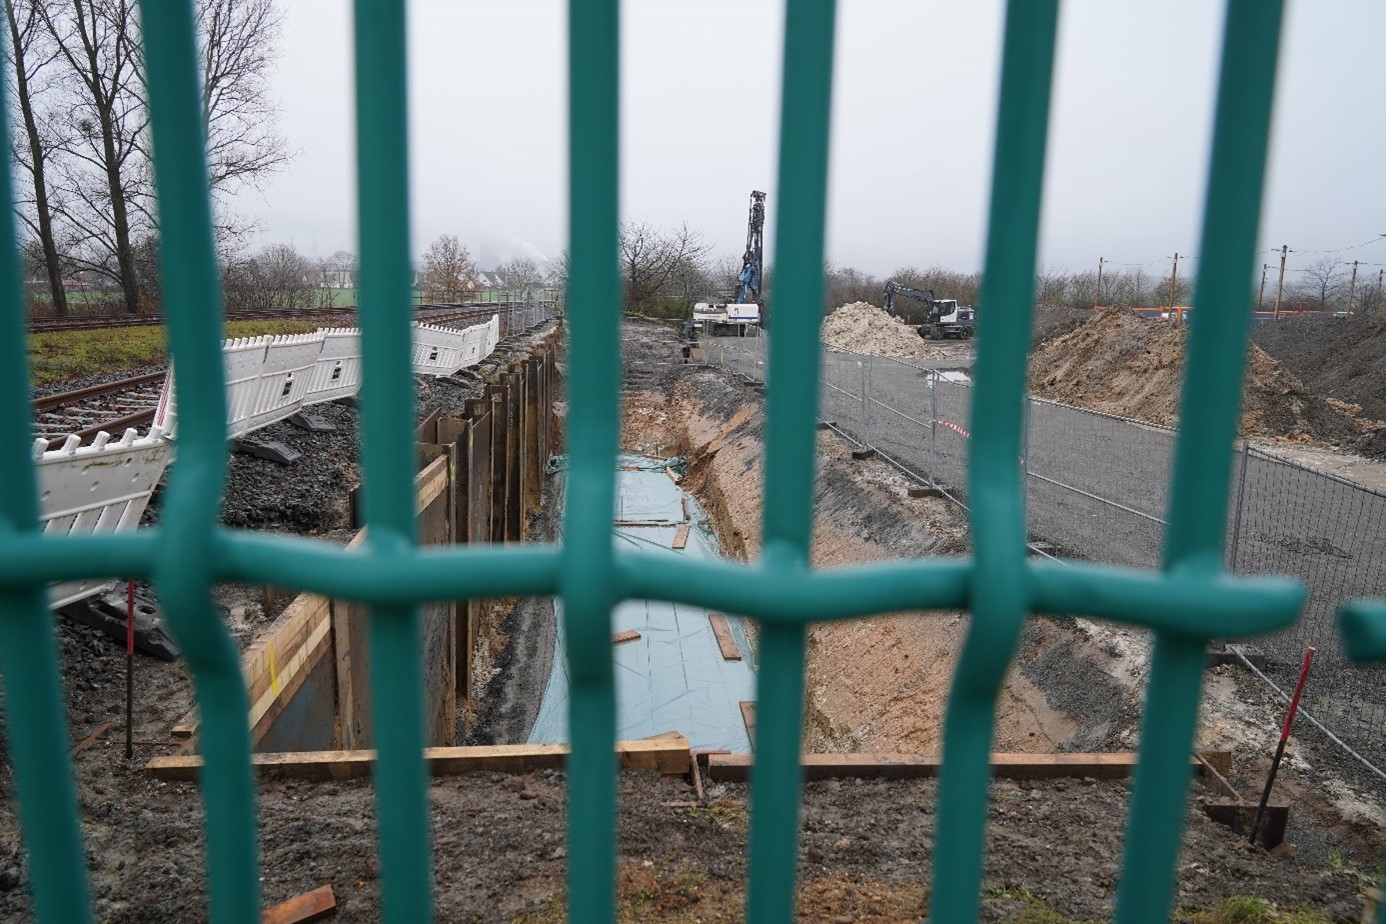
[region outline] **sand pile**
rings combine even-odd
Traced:
[[[918,334],[916,329],[868,302],[854,302],[839,307],[824,319],[821,331],[821,339],[826,349],[858,352],[904,359],[935,359],[945,355],[943,351],[927,345]]]
[[[1170,425],[1176,424],[1187,329],[1172,327],[1166,322],[1141,318],[1127,312],[1109,311],[1075,330],[1043,345],[1031,357],[1030,389],[1037,396],[1119,415]],[[1276,437],[1340,445],[1358,440],[1361,425],[1339,407],[1310,392],[1283,365],[1252,344],[1248,358],[1241,432],[1252,437]]]

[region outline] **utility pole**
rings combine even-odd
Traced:
[[[1176,311],[1175,304],[1177,298],[1176,294],[1177,290],[1177,272],[1178,260],[1180,255],[1176,252],[1173,257],[1173,266],[1171,279],[1170,300],[1169,311],[1171,319],[1176,327],[1179,326],[1179,315]]]
[[[1383,274],[1386,274],[1386,269],[1379,269],[1378,276],[1378,284],[1376,294],[1376,309],[1378,314],[1386,313],[1383,309],[1381,302],[1382,298],[1382,290]]]
[[[1097,275],[1096,292],[1094,308],[1100,307],[1101,301],[1101,292],[1103,269],[1104,258],[1099,257],[1099,266]]]
[[[1346,311],[1348,315],[1352,314],[1353,299],[1355,290],[1355,283],[1358,267],[1358,261],[1354,261],[1352,265],[1352,270],[1347,298]]]
[[[1256,313],[1262,311],[1265,284],[1269,264],[1263,264],[1263,270],[1255,308]]]
[[[1284,275],[1288,250],[1288,245],[1283,245],[1281,254],[1279,276],[1274,313],[1274,319],[1278,320],[1280,315],[1282,300]]]

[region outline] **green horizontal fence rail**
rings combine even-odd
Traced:
[[[210,600],[214,580],[291,586],[369,604],[376,728],[380,867],[385,921],[414,923],[432,918],[418,603],[435,600],[561,594],[570,668],[569,917],[581,923],[615,918],[616,809],[615,712],[609,610],[623,598],[655,598],[745,614],[761,624],[760,743],[752,786],[748,920],[770,924],[794,917],[805,635],[809,623],[897,611],[970,609],[973,618],[947,709],[930,914],[934,922],[972,922],[979,912],[991,747],[998,691],[1029,614],[1075,613],[1154,630],[1156,640],[1117,907],[1120,922],[1167,921],[1183,824],[1204,646],[1211,637],[1260,635],[1292,625],[1303,603],[1303,588],[1284,578],[1235,579],[1222,569],[1232,439],[1236,425],[1282,8],[1278,0],[1229,0],[1196,300],[1201,320],[1191,333],[1163,569],[1157,573],[1027,561],[1019,454],[1058,0],[1012,0],[1007,11],[968,478],[975,557],[903,561],[824,571],[809,567],[835,2],[792,0],[787,4],[777,204],[777,328],[769,359],[763,556],[748,566],[615,551],[610,543],[619,419],[618,0],[572,0],[569,6],[570,392],[567,542],[514,548],[416,548],[413,520],[413,400],[409,361],[409,277],[405,16],[400,0],[356,0],[355,27],[361,319],[366,374],[362,403],[368,544],[350,553],[316,542],[221,529],[215,520],[226,473],[220,309],[190,1],[142,0],[168,329],[185,414],[159,528],[122,536],[43,538],[38,533],[20,271],[11,211],[0,222],[0,576],[0,645],[10,746],[36,913],[44,923],[90,920],[88,889],[46,582],[103,575],[152,579],[191,668],[201,712],[210,915],[217,922],[258,921],[260,898],[246,697],[235,644]],[[1361,657],[1386,657],[1386,611],[1366,604],[1344,613],[1344,627]],[[0,169],[0,194],[13,203],[9,172]]]

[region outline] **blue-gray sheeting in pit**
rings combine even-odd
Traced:
[[[737,754],[752,752],[740,705],[755,698],[755,675],[752,654],[740,619],[728,613],[726,618],[743,660],[724,660],[705,609],[660,601],[632,600],[619,604],[612,613],[612,635],[634,629],[641,638],[614,646],[617,699],[617,739],[632,740],[673,731],[683,734],[694,748],[725,749]],[[617,521],[643,524],[614,527],[616,544],[665,554],[717,558],[717,542],[703,510],[673,482],[665,471],[666,461],[631,455],[619,457]],[[568,670],[561,603],[555,602],[557,629],[552,669],[540,710],[529,739],[530,743],[566,743],[568,724]],[[677,528],[682,523],[685,498],[690,519],[687,546],[680,551],[672,548]]]

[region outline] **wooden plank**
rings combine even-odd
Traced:
[[[340,747],[353,750],[357,745],[355,738],[353,687],[352,679],[350,634],[347,622],[350,606],[344,602],[334,600],[331,605],[332,641],[336,680],[336,716],[338,725],[336,739]]]
[[[755,744],[756,706],[755,701],[740,701],[740,707],[745,726],[752,749],[754,750]]]
[[[304,593],[297,596],[274,623],[248,648],[243,657],[243,669],[251,704],[265,702],[266,693],[278,693],[273,688],[282,686],[291,680],[296,666],[290,666],[303,647],[330,621],[330,600],[315,594]],[[257,713],[252,709],[252,726],[263,714],[263,709]]]
[[[613,644],[617,645],[637,640],[641,638],[640,633],[633,630],[626,630],[613,635]]]
[[[198,711],[195,705],[172,727],[171,733],[175,738],[185,739],[191,737],[196,731],[198,724]]]
[[[298,674],[310,669],[316,658],[312,657],[331,630],[331,603],[327,598],[312,594],[300,594],[285,612],[291,617],[263,637],[247,652],[245,666],[251,703],[250,724],[254,728],[291,684],[295,690],[302,684]]]
[[[1029,780],[1063,778],[1122,779],[1130,777],[1137,763],[1137,753],[1116,752],[1112,753],[1055,753],[1051,754],[995,753],[991,755],[992,774],[997,778]],[[805,779],[854,778],[907,779],[935,777],[943,763],[940,755],[888,754],[806,754],[801,757]],[[713,755],[708,758],[708,777],[715,782],[743,782],[748,779],[754,758],[747,754]],[[1204,767],[1196,757],[1190,757],[1190,769],[1197,775]]]
[[[636,520],[620,519],[614,521],[615,527],[662,527],[666,528],[674,525],[670,520],[656,518],[654,519]]]
[[[717,613],[709,613],[708,616],[711,627],[724,660],[733,661],[742,661],[742,656],[737,645],[724,615]]]
[[[677,528],[673,541],[672,547],[677,550],[686,548],[689,534],[689,526],[686,524],[680,524]]]
[[[263,713],[252,727],[252,744],[258,744],[264,737],[292,700],[319,662],[332,651],[330,621],[324,621],[313,637],[312,646],[300,649],[301,659],[295,666],[295,670],[278,695],[272,697]]]
[[[690,515],[687,496],[681,496],[682,518],[686,521],[690,520]]]
[[[322,919],[335,913],[336,903],[332,888],[328,885],[297,896],[279,904],[266,909],[262,913],[261,924],[304,924]]]
[[[501,745],[497,746],[425,748],[424,754],[430,773],[435,776],[481,771],[524,773],[542,769],[558,769],[564,765],[570,748],[566,745]],[[375,750],[251,754],[252,764],[259,775],[277,774],[285,777],[316,781],[341,780],[370,776],[376,756]],[[653,770],[665,775],[686,774],[691,753],[686,738],[679,735],[646,740],[617,742],[616,751],[622,768],[629,770]],[[145,774],[158,780],[195,781],[204,760],[200,755],[153,757],[145,767]]]
[[[416,515],[426,510],[436,498],[445,492],[449,484],[450,457],[445,454],[434,459],[416,478]]]
[[[668,476],[673,482],[675,485],[680,484],[681,480],[680,476],[677,475],[670,466],[666,466],[665,471]]]
[[[112,722],[107,722],[100,725],[75,745],[72,750],[71,755],[75,757],[96,741],[110,730],[112,726]]]

